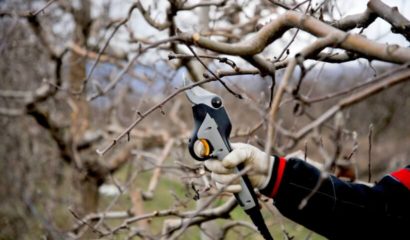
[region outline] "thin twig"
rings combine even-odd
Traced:
[[[201,59],[192,48],[192,47],[187,44],[186,45],[188,48],[201,64],[210,74],[222,84],[225,89],[236,97],[240,99],[244,98],[239,94],[235,92],[227,86],[227,84],[211,70]]]
[[[224,63],[228,65],[233,69],[235,70],[239,70],[235,62],[226,57],[213,56],[209,55],[198,55],[197,53],[197,57],[202,58],[214,59],[220,61],[218,62]],[[179,54],[169,54],[168,56],[168,60],[171,60],[176,58],[179,59],[189,59],[196,58],[196,56],[195,55]]]
[[[184,87],[177,90],[168,96],[164,98],[161,102],[154,106],[149,109],[144,113],[138,112],[139,118],[132,123],[118,136],[112,141],[110,145],[107,146],[101,150],[98,149],[97,152],[99,155],[103,155],[118,143],[124,136],[128,136],[133,128],[146,117],[157,109],[161,109],[162,106],[170,100],[181,93],[186,90],[203,84],[209,82],[218,80],[214,78],[209,78],[198,82]],[[219,72],[218,74],[220,77],[237,75],[254,74],[260,73],[259,71],[251,70],[242,70],[239,72],[233,71],[229,71]]]
[[[282,51],[278,56],[274,62],[276,63],[277,62],[282,61],[281,59],[284,53],[287,52],[285,53],[289,54],[289,49],[290,45],[294,42],[300,30],[301,29],[297,29],[295,33],[287,45],[286,45]]]
[[[196,216],[202,211],[208,207],[222,192],[224,192],[227,186],[234,182],[241,177],[248,173],[251,169],[251,167],[247,166],[236,174],[236,176],[231,179],[227,184],[222,186],[216,193],[206,200],[207,201],[190,216],[188,218],[184,225],[182,226],[180,231],[174,236],[170,239],[178,239],[179,236],[189,227],[191,222],[195,216]]]
[[[330,108],[320,116],[315,119],[315,120],[296,132],[297,133],[292,133],[284,131],[281,131],[283,134],[296,140],[303,137],[314,129],[321,125],[329,119],[336,113],[341,110],[349,106],[359,102],[366,98],[379,92],[387,88],[395,85],[404,81],[410,80],[410,70],[403,70],[385,77],[383,80],[378,82],[371,86],[357,93],[343,99],[342,99],[335,105]]]
[[[89,227],[93,232],[98,234],[100,237],[105,235],[103,234],[106,234],[97,229],[86,220],[84,220],[77,215],[77,213],[76,213],[70,208],[68,209],[70,213],[71,213],[73,217],[77,219],[81,225],[85,225]]]
[[[269,2],[270,2],[274,5],[284,8],[286,10],[291,10],[291,7],[288,6],[279,2],[273,0],[269,0]]]
[[[116,85],[122,78],[132,67],[139,57],[144,53],[150,49],[154,48],[162,44],[174,41],[176,41],[180,38],[178,36],[174,36],[166,39],[160,40],[152,44],[147,46],[139,51],[139,53],[133,57],[115,78],[115,79],[106,86],[103,90],[99,91],[98,91],[89,97],[88,98],[87,100],[90,101],[94,100],[99,97],[104,95],[109,91],[115,87]]]
[[[138,118],[131,124],[118,136],[107,146],[101,150],[97,148],[97,153],[102,156],[103,155],[113,147],[117,144],[117,142],[123,138],[124,136],[128,136],[131,130],[147,116],[154,111],[158,109],[162,108],[163,105],[176,96],[186,90],[205,83],[208,82],[215,81],[215,79],[207,79],[202,81],[201,81],[179,89],[164,99],[159,103],[149,109],[145,112],[143,113],[139,112],[139,118]]]
[[[32,16],[36,16],[41,12],[42,12],[53,3],[57,1],[55,0],[50,0],[50,1],[46,3],[43,7],[36,11],[37,12],[32,13]]]
[[[120,28],[122,26],[128,22],[131,17],[133,10],[137,7],[136,4],[134,4],[129,8],[127,17],[125,18],[117,24],[114,28],[114,29],[107,39],[103,46],[98,53],[97,57],[88,74],[86,78],[83,82],[82,87],[79,91],[79,93],[82,93],[95,70],[103,54],[110,43],[114,36]]]

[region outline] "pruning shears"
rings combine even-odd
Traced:
[[[198,86],[196,86],[185,91],[187,98],[192,104],[193,115],[195,127],[192,136],[189,141],[189,151],[192,157],[200,161],[204,161],[210,159],[216,159],[221,160],[232,151],[229,139],[232,127],[229,117],[224,107],[221,97]],[[271,236],[260,211],[260,207],[255,193],[247,175],[243,175],[240,179],[240,184],[242,187],[242,191],[234,195],[239,204],[250,217],[252,221],[258,229],[262,236],[267,240],[274,240]],[[244,168],[244,164],[239,164],[235,170],[237,174]],[[199,154],[197,144],[202,144],[202,150]]]

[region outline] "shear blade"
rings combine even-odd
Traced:
[[[191,103],[196,105],[199,104],[205,104],[210,105],[212,98],[217,97],[219,97],[217,95],[204,89],[204,88],[197,86],[194,87],[186,90],[185,93],[188,99]],[[184,77],[184,86],[188,86],[192,82],[188,80]]]

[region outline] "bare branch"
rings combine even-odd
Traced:
[[[50,6],[55,2],[58,0],[50,0],[42,7],[37,10],[34,11],[34,10],[27,11],[16,13],[17,16],[27,18],[35,17],[42,12],[44,12],[44,10]],[[0,17],[8,16],[12,17],[14,15],[10,12],[4,11],[0,11]]]
[[[152,198],[154,194],[154,192],[158,183],[159,178],[161,174],[161,166],[169,154],[174,144],[175,139],[172,139],[168,141],[161,154],[157,160],[156,165],[156,167],[153,173],[150,181],[149,184],[147,192],[143,193],[146,198]]]
[[[117,142],[123,138],[124,136],[128,135],[131,130],[147,116],[154,111],[161,108],[162,106],[173,98],[177,95],[186,90],[194,87],[195,86],[203,84],[207,82],[215,81],[217,79],[208,79],[201,81],[185,87],[181,88],[170,95],[164,99],[158,104],[152,107],[145,112],[143,113],[139,113],[139,118],[135,120],[132,124],[127,127],[127,129],[114,139],[111,144],[107,146],[101,150],[97,150],[98,155],[103,155],[113,147],[117,144]]]
[[[165,104],[173,98],[188,89],[190,89],[196,86],[198,86],[208,82],[214,81],[218,80],[215,78],[209,78],[179,89],[162,100],[161,102],[147,110],[147,111],[143,113],[139,113],[139,118],[137,119],[131,124],[118,136],[112,141],[109,145],[102,149],[98,149],[97,152],[99,155],[103,155],[107,152],[118,143],[118,141],[122,139],[123,137],[128,135],[135,126],[143,120],[143,119],[156,110],[159,109]],[[219,72],[218,77],[230,76],[234,75],[243,74],[255,74],[259,73],[259,71],[249,70],[243,70],[245,71],[235,72],[237,71],[231,72]]]
[[[67,48],[79,55],[92,59],[97,60],[99,56],[99,61],[104,62],[109,62],[115,64],[122,60],[127,60],[125,59],[121,59],[114,56],[97,53],[93,51],[83,48],[77,44],[72,42],[69,42],[67,46]]]
[[[211,6],[222,7],[226,5],[227,0],[218,0],[220,1],[210,2],[201,2],[196,4],[180,7],[179,10],[182,10],[187,11],[192,10],[199,7],[207,7]]]
[[[262,76],[267,75],[271,76],[273,84],[271,89],[273,90],[275,85],[275,73],[276,69],[278,69],[283,68],[287,66],[287,63],[281,62],[283,63],[278,63],[272,64],[268,61],[257,55],[253,55],[255,56],[243,56],[243,60],[244,59],[249,63],[258,69],[259,69],[260,73]]]
[[[392,32],[396,32],[402,34],[406,39],[410,41],[410,21],[407,19],[399,12],[397,7],[390,7],[379,0],[370,0],[368,3],[368,8],[375,12],[376,14],[388,22],[392,25]]]
[[[159,30],[164,30],[170,27],[171,26],[171,22],[168,22],[160,23],[151,18],[150,13],[149,11],[145,10],[140,1],[141,0],[139,0],[135,3],[136,5],[136,6],[139,10],[143,16],[146,21],[153,27]]]
[[[139,53],[132,58],[125,66],[115,78],[114,80],[105,86],[105,88],[100,91],[95,93],[87,98],[88,101],[92,101],[99,97],[104,95],[116,86],[116,85],[122,78],[133,66],[139,57],[144,53],[150,49],[154,48],[165,43],[175,41],[179,39],[179,37],[175,36],[177,37],[171,37],[166,39],[160,40],[152,44],[147,46],[139,51]]]
[[[213,59],[217,60],[221,63],[224,63],[231,67],[231,68],[235,70],[239,69],[234,61],[233,61],[226,57],[220,57],[216,56],[206,55],[197,54],[197,56],[193,55],[181,54],[169,54],[168,57],[169,60],[175,59],[192,59],[198,57],[198,58]]]
[[[341,30],[346,31],[356,28],[365,28],[375,21],[377,17],[377,15],[371,10],[370,9],[366,9],[364,13],[360,14],[356,14],[347,16],[342,19],[338,20],[339,21],[332,22],[329,24]]]
[[[228,232],[233,228],[239,226],[245,227],[253,231],[254,232],[258,233],[258,231],[257,227],[249,222],[243,221],[231,221],[223,226],[223,233],[221,237],[221,239],[224,239]]]
[[[337,104],[330,108],[324,113],[314,121],[298,131],[294,134],[288,134],[281,132],[295,139],[299,139],[307,134],[315,128],[319,126],[329,119],[337,112],[349,106],[359,102],[364,99],[379,92],[388,87],[390,87],[405,81],[410,80],[410,70],[406,69],[385,77],[383,81],[378,82],[371,86],[359,92],[341,100]]]
[[[121,26],[122,26],[128,22],[131,17],[133,11],[137,6],[138,3],[137,3],[135,4],[134,4],[129,8],[127,17],[120,21],[114,28],[114,29],[109,36],[105,42],[103,46],[99,51],[95,61],[90,70],[86,78],[83,82],[82,87],[79,91],[80,93],[84,90],[87,83],[91,77],[103,54],[106,49],[114,36]]]
[[[32,13],[33,16],[35,16],[42,12],[53,3],[57,1],[55,0],[51,0],[49,1],[41,8],[36,11],[37,12]]]
[[[274,5],[284,8],[286,10],[291,10],[291,7],[288,6],[280,2],[273,0],[269,0],[269,2],[270,2]]]
[[[172,225],[167,227],[167,232],[174,231],[182,226],[182,222],[187,222],[186,218],[194,214],[194,212],[190,211],[184,212],[180,212],[174,209],[167,209],[165,210],[155,211],[153,212],[125,219],[123,223],[113,229],[109,232],[106,232],[103,236],[113,235],[117,233],[120,229],[127,229],[131,224],[142,220],[149,219],[157,217],[172,216],[176,216],[185,219],[183,220],[178,219],[179,225]],[[228,213],[237,205],[236,201],[233,197],[224,204],[218,207],[210,209],[203,210],[195,214],[200,219],[195,219],[195,221],[190,224],[197,224],[200,222],[208,221],[225,216]],[[103,218],[102,214],[94,214],[87,217],[79,223],[82,224],[92,219]],[[113,212],[116,213],[113,217],[121,218],[125,217],[125,213],[117,212]],[[106,216],[114,215],[108,212]]]
[[[240,99],[242,99],[242,96],[239,94],[235,92],[227,86],[227,84],[214,73],[201,59],[189,45],[187,45],[188,48],[196,58],[207,71],[222,84],[225,89],[236,97]]]
[[[176,239],[190,226],[194,223],[198,221],[198,220],[194,218],[202,211],[212,204],[212,203],[221,193],[225,191],[226,187],[243,176],[244,175],[248,173],[248,172],[252,169],[248,166],[236,173],[235,177],[234,177],[225,185],[220,188],[216,193],[206,200],[206,202],[202,205],[185,220],[187,221],[181,222],[181,224],[177,227],[180,228],[180,231],[174,235],[171,239]],[[172,232],[173,232],[177,229],[172,229],[171,233]]]
[[[337,97],[341,96],[354,92],[354,91],[367,86],[375,83],[375,82],[383,80],[383,79],[391,74],[393,74],[398,71],[406,68],[410,65],[408,64],[404,64],[406,65],[401,66],[390,71],[388,71],[376,77],[370,79],[364,82],[343,90],[332,93],[327,94],[323,96],[319,96],[314,98],[308,98],[301,96],[300,95],[300,100],[304,102],[302,103],[310,104],[314,103],[331,99]]]
[[[258,33],[248,40],[233,44],[218,42],[203,37],[196,33],[192,35],[184,36],[185,40],[193,43],[201,47],[221,53],[232,55],[244,56],[249,55],[254,55],[261,52],[272,42],[282,36],[283,33],[292,27],[296,27],[312,34],[318,37],[324,37],[330,34],[343,38],[347,34],[340,30],[320,21],[315,18],[293,11],[288,11],[275,20],[263,27]],[[396,63],[404,63],[410,60],[410,49],[401,47],[396,45],[390,45],[380,44],[367,39],[362,36],[355,34],[350,34],[340,45],[341,48],[361,54],[363,57]]]
[[[320,51],[326,47],[335,44],[341,44],[346,39],[346,35],[341,37],[340,35],[328,35],[327,37],[319,39],[315,42],[302,50],[301,53],[297,54],[295,58],[291,58],[291,59],[285,71],[285,73],[273,100],[271,108],[269,112],[268,119],[268,129],[266,137],[265,151],[269,157],[270,155],[270,147],[271,149],[274,133],[274,124],[279,106],[283,96],[286,90],[288,82],[292,75],[297,63],[297,58],[301,58],[303,59],[308,56]]]

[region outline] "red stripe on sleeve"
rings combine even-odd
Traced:
[[[395,172],[391,173],[391,175],[404,185],[404,186],[410,190],[410,170],[408,169],[402,169]]]
[[[278,170],[276,174],[276,179],[272,193],[271,192],[270,196],[272,199],[277,193],[282,179],[286,163],[286,160],[283,158],[279,158],[279,163]]]

